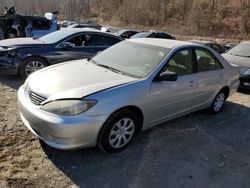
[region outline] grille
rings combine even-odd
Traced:
[[[46,98],[39,95],[31,91],[28,91],[28,94],[31,102],[36,105],[42,105],[40,104],[46,100]]]

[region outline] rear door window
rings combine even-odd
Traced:
[[[66,42],[68,42],[74,45],[72,46],[74,47],[80,47],[91,46],[93,43],[93,35],[91,34],[80,34],[82,35],[77,35],[67,40]]]
[[[197,62],[197,72],[211,71],[214,70],[223,68],[221,64],[217,59],[217,58],[212,55],[208,50],[204,49],[195,49],[196,58]]]
[[[78,35],[73,37],[66,41],[72,43],[74,47],[108,47],[113,45],[119,42],[120,42],[120,40],[116,38],[111,37],[103,35],[93,34],[81,34],[83,35]]]
[[[102,47],[111,46],[119,42],[120,42],[120,40],[114,37],[112,37],[104,35],[94,34],[93,37],[93,44],[92,42],[91,46],[95,46]]]

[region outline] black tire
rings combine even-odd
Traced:
[[[221,90],[216,96],[208,110],[209,113],[211,114],[215,114],[221,111],[224,106],[225,102],[227,98],[227,94],[225,90]]]
[[[99,134],[98,140],[97,143],[98,147],[104,151],[104,152],[111,153],[118,152],[123,150],[132,142],[139,131],[139,123],[138,119],[136,115],[137,114],[132,111],[127,109],[123,109],[123,110],[118,111],[111,115],[108,119],[104,124]],[[115,126],[118,122],[123,121],[123,119],[127,119],[127,118],[133,121],[134,125],[134,129],[133,134],[130,139],[125,145],[118,148],[112,146],[112,145],[110,142],[111,135],[111,131],[114,130]]]
[[[30,74],[26,73],[26,71],[27,65],[28,65],[33,62],[39,62],[40,65],[42,66],[44,66],[36,70],[38,70],[42,68],[47,66],[48,65],[45,60],[41,59],[43,58],[35,57],[31,57],[26,59],[21,63],[19,70],[19,74],[22,79],[26,79]]]

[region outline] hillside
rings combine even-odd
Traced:
[[[111,24],[115,26],[124,26],[138,28],[147,28],[165,30],[180,35],[194,35],[214,37],[227,38],[250,39],[250,0],[1,0],[0,9],[2,13],[4,10],[4,6],[10,6],[15,5],[17,9],[20,13],[33,14],[43,14],[44,12],[58,10],[60,14],[61,19],[78,20],[89,18],[98,20],[99,22]]]

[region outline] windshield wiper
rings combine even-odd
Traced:
[[[133,75],[126,73],[114,68],[107,65],[99,64],[94,60],[91,58],[86,59],[89,61],[87,62],[91,62],[96,65],[110,70],[119,74],[125,75],[137,78],[140,78],[135,76],[136,75]]]
[[[98,66],[103,67],[108,69],[112,71],[120,74],[125,74],[119,70],[114,68],[107,65],[100,64],[94,63]],[[92,61],[93,61],[93,60],[92,59]]]
[[[249,59],[250,56],[242,55],[241,55],[230,53],[230,55],[232,55],[242,57],[248,57]]]

